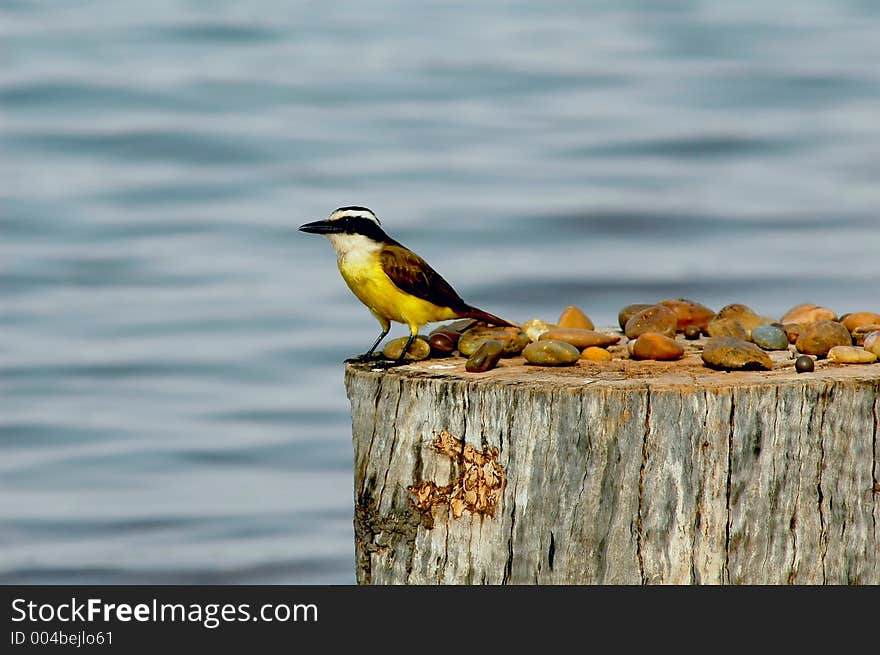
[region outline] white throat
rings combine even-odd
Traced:
[[[382,244],[370,238],[360,234],[342,234],[328,234],[327,236],[333,247],[336,252],[337,258],[340,263],[352,263],[360,261],[366,262],[374,257],[376,252],[382,248]]]

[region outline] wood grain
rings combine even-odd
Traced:
[[[499,368],[479,375],[464,372],[464,359],[430,360],[383,372],[370,371],[369,365],[348,365],[345,379],[352,410],[355,475],[355,522],[358,582],[378,584],[564,583],[571,584],[880,584],[880,438],[880,365],[838,365],[819,361],[815,374],[797,375],[787,353],[776,355],[773,371],[725,373],[708,370],[694,355],[673,363],[618,361],[555,369],[526,366],[520,358],[504,360]],[[423,480],[446,486],[455,480],[458,463],[431,445],[444,429],[480,451],[495,448],[507,478],[494,516],[468,512],[455,519],[448,505],[436,505],[426,517],[415,508],[409,487]]]

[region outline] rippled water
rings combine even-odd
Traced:
[[[569,302],[582,306],[598,323],[611,324],[623,304],[686,294],[716,307],[736,300],[777,316],[798,301],[818,301],[842,312],[878,307],[880,270],[880,4],[868,2],[558,2],[328,3],[179,1],[54,3],[5,0],[0,7],[0,521],[0,582],[333,582],[354,581],[350,426],[340,361],[370,345],[378,326],[340,281],[328,243],[294,229],[344,204],[370,205],[391,234],[423,255],[472,303],[512,319],[553,318]]]

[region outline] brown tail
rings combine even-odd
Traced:
[[[474,307],[467,306],[459,315],[462,318],[470,318],[486,322],[492,325],[504,327],[518,327],[517,325],[481,310]]]

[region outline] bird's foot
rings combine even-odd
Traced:
[[[383,360],[371,363],[371,370],[385,370],[401,366],[403,366],[413,363],[408,360]]]
[[[366,353],[344,360],[344,363],[362,363],[378,361],[383,359],[383,355],[380,353]]]

